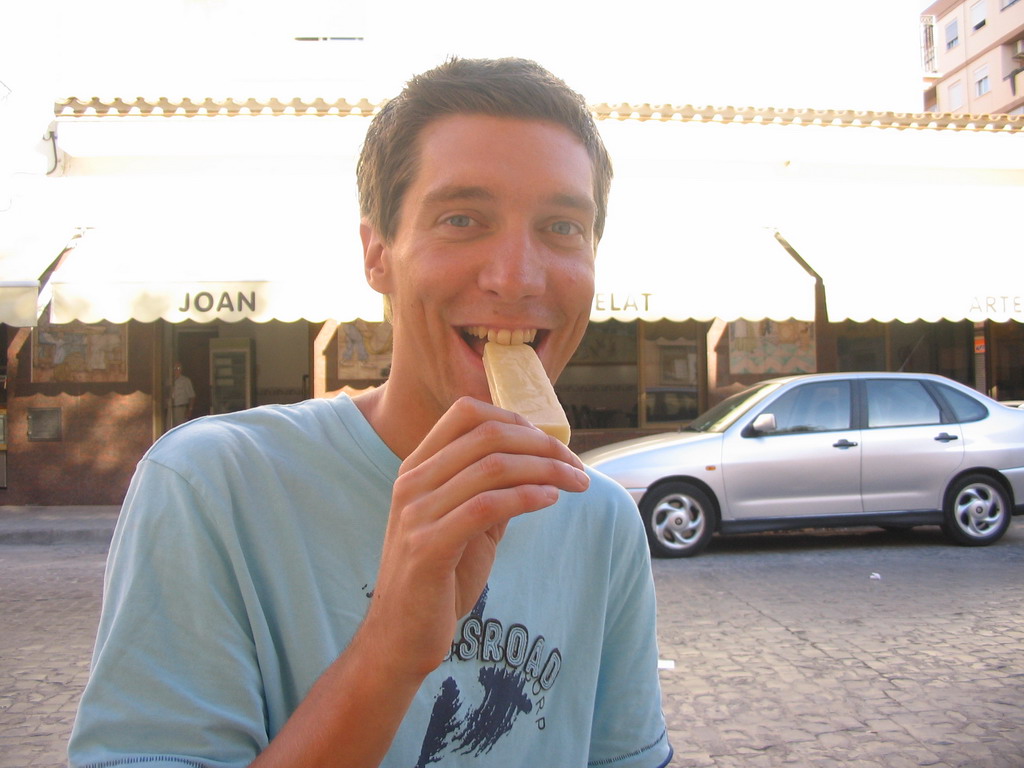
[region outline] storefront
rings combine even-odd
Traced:
[[[814,126],[784,110],[738,115],[636,115],[620,121],[610,110],[598,110],[616,168],[606,234],[600,245],[591,327],[556,388],[572,423],[576,450],[647,432],[675,428],[738,388],[773,375],[828,370],[925,370],[945,374],[1004,399],[1023,397],[1024,277],[1010,256],[1020,235],[1012,212],[1021,210],[1024,172],[1013,159],[1020,128],[1009,117],[999,130],[862,126],[846,113],[828,113]],[[53,242],[38,249],[14,242],[1,251],[6,367],[6,484],[0,504],[117,504],[140,454],[170,425],[167,403],[175,361],[196,384],[195,416],[379,385],[390,368],[390,335],[378,297],[363,281],[353,178],[354,160],[366,119],[322,116],[217,119],[67,115],[62,126],[61,175],[45,179],[36,212]]]

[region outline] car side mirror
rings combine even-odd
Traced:
[[[752,423],[750,429],[750,434],[754,436],[773,433],[777,430],[777,423],[774,414],[770,413],[760,413]]]

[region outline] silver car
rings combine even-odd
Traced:
[[[1024,513],[1024,411],[1002,405],[959,383],[937,375],[893,373],[805,374],[763,381],[721,402],[680,431],[624,441],[581,454],[582,461],[624,485],[638,504],[653,555],[682,558],[700,553],[715,532],[726,534],[789,529],[865,526],[899,529],[938,524],[954,543],[978,547],[999,541],[1009,526],[1011,515]]]

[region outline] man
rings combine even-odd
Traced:
[[[97,649],[70,747],[72,766],[156,765],[287,766],[665,766],[671,755],[660,706],[653,588],[644,534],[629,495],[605,477],[587,475],[574,453],[518,416],[491,405],[480,351],[488,330],[536,331],[535,348],[552,380],[562,371],[585,330],[592,301],[595,247],[602,230],[611,166],[583,100],[531,61],[452,61],[417,78],[373,120],[359,166],[365,270],[370,285],[385,295],[395,334],[390,380],[370,393],[203,419],[163,438],[140,463],[113,540]]]
[[[173,367],[173,377],[170,398],[172,420],[170,425],[177,426],[192,418],[196,394],[191,379],[184,374],[181,362],[176,362]]]

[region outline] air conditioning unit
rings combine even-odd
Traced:
[[[1012,44],[1013,54],[1013,58],[1019,60],[1024,60],[1024,38],[1016,41]]]

